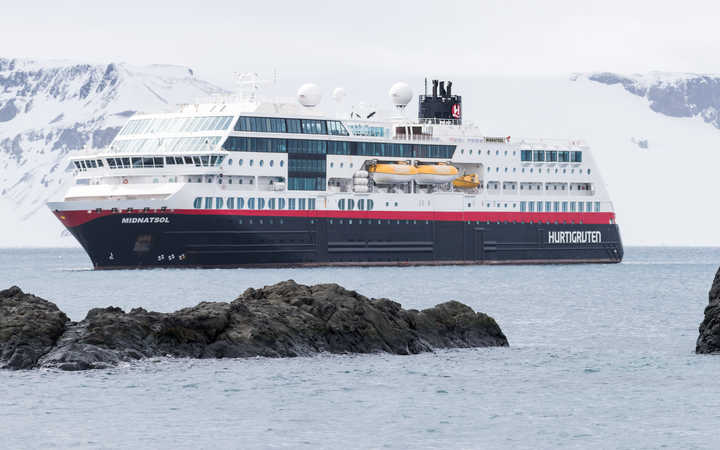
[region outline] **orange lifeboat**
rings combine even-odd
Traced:
[[[405,163],[381,163],[372,165],[367,170],[376,184],[395,184],[406,183],[412,181],[418,172],[417,168]]]
[[[474,189],[480,186],[480,182],[478,174],[468,174],[457,178],[453,180],[453,186],[457,188],[464,189]]]
[[[458,176],[458,170],[456,167],[446,164],[427,164],[417,166],[418,173],[415,179],[418,184],[444,184],[452,181]]]

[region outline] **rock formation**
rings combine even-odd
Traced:
[[[709,293],[709,303],[704,312],[704,319],[699,328],[699,335],[696,345],[696,353],[715,353],[720,352],[720,268],[716,274]]]
[[[387,299],[370,299],[335,284],[304,286],[290,280],[260,289],[249,289],[233,302],[206,302],[171,313],[149,312],[139,307],[127,313],[116,307],[92,309],[81,322],[71,322],[54,304],[23,292],[16,287],[0,292],[0,367],[19,369],[38,367],[53,367],[65,370],[79,370],[112,366],[120,362],[160,356],[211,358],[262,356],[271,357],[286,357],[310,355],[325,352],[340,354],[385,352],[395,354],[414,354],[440,348],[464,348],[508,345],[507,339],[492,318],[456,301],[450,301],[422,311],[402,309],[400,304]]]

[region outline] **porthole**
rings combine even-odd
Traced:
[[[259,166],[262,167],[264,164],[264,160],[260,160],[259,162]]]
[[[334,167],[334,163],[332,161],[330,164],[330,168],[333,168]]]
[[[251,159],[249,162],[249,166],[253,166],[254,160]]]
[[[239,159],[238,161],[238,165],[241,166],[243,165],[243,159]]]
[[[280,162],[280,167],[283,167],[284,166],[284,162],[282,159]]]
[[[344,163],[341,162],[340,164],[340,168],[343,168],[344,164]]]
[[[231,158],[229,159],[228,160],[228,165],[232,165],[233,161]]]
[[[274,160],[270,160],[269,163],[270,167],[273,167],[274,165]]]

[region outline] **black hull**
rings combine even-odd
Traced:
[[[623,249],[618,226],[614,224],[500,223],[495,222],[284,217],[230,215],[140,214],[108,214],[68,228],[86,250],[96,269],[114,269],[170,267],[246,267],[376,265],[516,264],[583,263],[616,263],[622,261]]]

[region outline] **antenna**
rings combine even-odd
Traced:
[[[236,82],[239,86],[240,94],[241,98],[245,99],[252,102],[256,100],[257,94],[261,87],[270,83],[268,80],[261,79],[258,73],[250,72],[252,73],[236,73]]]

